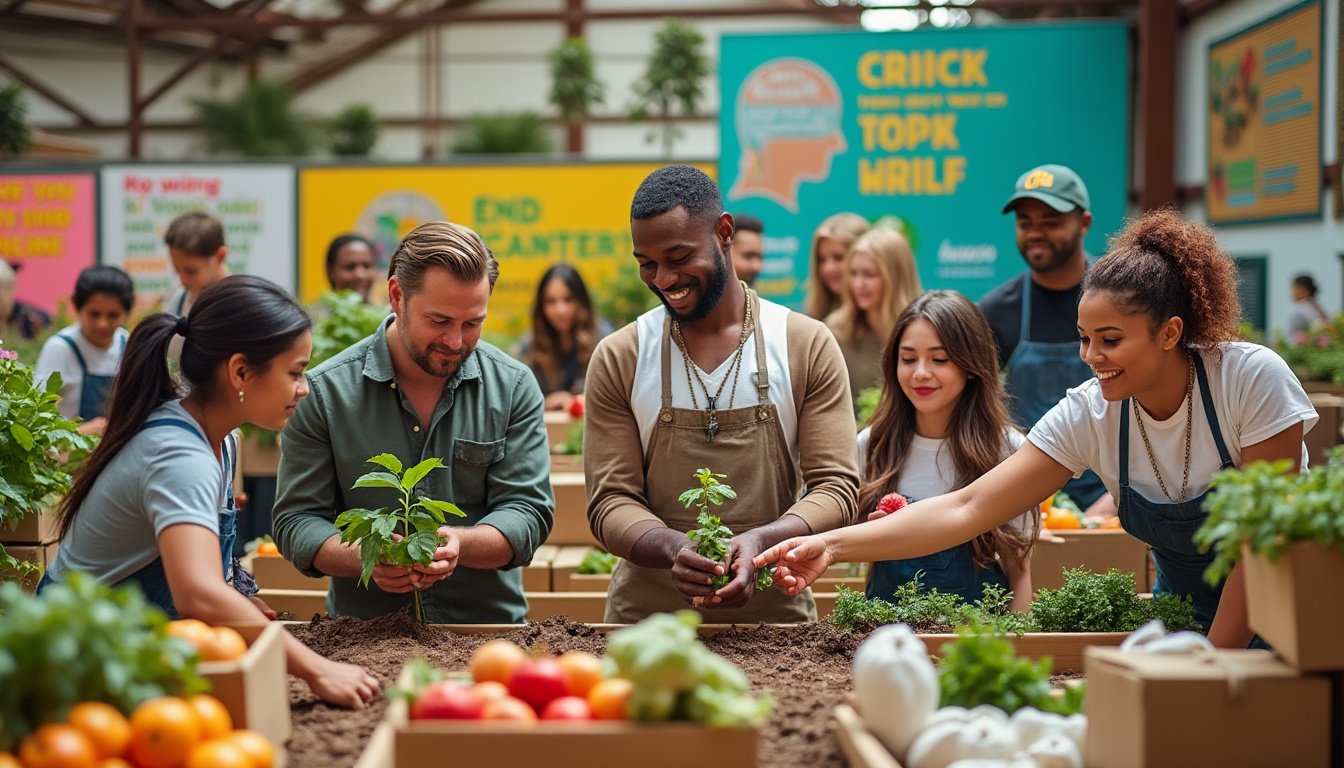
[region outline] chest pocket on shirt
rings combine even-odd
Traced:
[[[505,455],[505,439],[481,443],[456,437],[453,448],[453,501],[460,505],[481,505],[487,501],[486,472],[490,465],[502,460]]]

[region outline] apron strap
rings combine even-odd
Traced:
[[[175,313],[176,317],[182,317],[184,314],[184,309],[189,293],[184,287],[183,293],[178,302]]]
[[[766,351],[763,334],[763,325],[758,296],[754,290],[747,288],[747,301],[752,302],[755,325],[753,332],[756,349],[756,357],[757,369],[755,377],[758,391],[758,399],[760,403],[769,403],[769,384]]]
[[[1127,488],[1129,484],[1129,470],[1130,420],[1130,398],[1125,398],[1121,405],[1119,442],[1119,472],[1118,483],[1123,488]]]
[[[88,376],[88,370],[86,362],[75,341],[72,338],[58,333],[57,337],[66,343],[74,354],[80,367],[82,374]]]
[[[670,384],[671,378],[671,370],[670,353],[672,328],[670,313],[666,313],[664,322],[661,343],[661,408],[663,414],[669,414],[672,404],[672,397]]]
[[[1231,468],[1233,464],[1224,440],[1208,383],[1205,367],[1200,356],[1196,350],[1190,349],[1196,375],[1200,390],[1202,405],[1209,423],[1211,433],[1220,457],[1220,468],[1224,469]]]
[[[1022,277],[1022,299],[1020,315],[1020,326],[1018,343],[1029,341],[1030,337],[1031,299],[1032,281],[1030,277],[1030,268]]]

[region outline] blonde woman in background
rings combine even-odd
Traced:
[[[804,314],[819,320],[824,320],[833,312],[840,308],[846,274],[844,266],[847,253],[856,240],[870,229],[870,224],[862,217],[853,213],[837,213],[825,219],[814,232]]]
[[[907,240],[894,228],[877,226],[858,238],[850,248],[845,264],[841,306],[824,320],[836,337],[846,361],[852,394],[856,399],[863,389],[882,386],[883,379],[880,363],[884,347],[900,315],[911,301],[922,292],[913,252]]]

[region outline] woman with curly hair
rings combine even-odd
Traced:
[[[1303,436],[1319,418],[1297,379],[1276,352],[1238,339],[1239,306],[1235,265],[1219,249],[1212,231],[1169,210],[1153,211],[1132,222],[1110,242],[1110,250],[1086,275],[1078,311],[1079,352],[1096,377],[1073,389],[1029,431],[1026,444],[1004,462],[959,491],[919,502],[873,522],[783,542],[755,559],[757,565],[781,561],[776,578],[791,594],[816,579],[831,562],[910,558],[945,549],[1000,526],[1050,496],[1070,478],[1090,467],[1117,499],[1122,527],[1152,547],[1158,571],[1154,592],[1191,597],[1197,618],[1218,647],[1246,647],[1253,637],[1247,623],[1243,572],[1238,565],[1224,583],[1212,588],[1202,580],[1213,553],[1200,553],[1191,539],[1206,517],[1200,506],[1216,471],[1261,460],[1288,460],[1296,470],[1306,463]]]

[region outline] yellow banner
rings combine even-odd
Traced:
[[[1210,222],[1239,223],[1270,219],[1314,217],[1321,213],[1321,149],[1322,15],[1319,0],[1312,0],[1285,11],[1210,46],[1208,76],[1208,179],[1205,196]]]
[[[325,273],[325,253],[332,238],[351,231],[369,237],[378,245],[380,278],[374,288],[386,300],[386,263],[403,235],[421,223],[446,219],[472,228],[482,237],[500,262],[500,276],[491,299],[486,331],[515,337],[526,329],[539,278],[551,264],[568,260],[580,271],[595,301],[622,261],[632,260],[628,210],[637,185],[661,164],[575,164],[453,167],[376,167],[312,168],[300,170],[300,223],[299,296],[307,304],[329,289]],[[712,166],[698,166],[713,176],[716,172]]]

